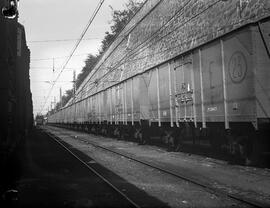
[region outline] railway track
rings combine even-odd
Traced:
[[[47,131],[42,130],[42,131],[55,141],[58,144],[75,158],[84,166],[97,176],[103,181],[117,193],[125,200],[130,204],[130,207],[139,208],[143,207],[130,198],[122,191],[114,185],[99,172],[97,171],[89,164],[85,161],[79,156],[75,153],[69,148],[68,148],[66,144],[59,139],[58,137]]]
[[[152,162],[145,161],[134,157],[119,151],[114,150],[100,145],[83,138],[79,137],[72,137],[75,139],[79,141],[81,141],[93,146],[93,147],[98,148],[103,150],[120,156],[152,168],[164,173],[186,181],[203,188],[204,189],[208,192],[214,194],[215,194],[221,197],[226,197],[235,201],[236,202],[252,207],[261,208],[268,207],[268,206],[257,201],[255,201],[248,199],[236,194],[230,193],[227,192],[214,187],[212,187],[200,181],[195,179],[179,173],[180,172],[174,172],[163,168],[151,163]],[[69,136],[71,135],[66,134]]]

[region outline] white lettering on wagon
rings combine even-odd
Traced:
[[[215,107],[208,107],[207,110],[209,112],[217,111],[217,106],[213,106]]]
[[[167,116],[167,111],[163,111],[162,115],[163,113],[163,116]]]

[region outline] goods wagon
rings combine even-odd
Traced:
[[[171,60],[121,82],[63,109],[48,118],[50,123],[71,125],[88,131],[121,137],[131,137],[143,143],[152,138],[157,138],[162,140],[172,148],[179,149],[185,144],[207,146],[217,151],[222,151],[232,154],[237,154],[241,157],[252,159],[261,157],[269,151],[269,141],[267,137],[269,130],[270,100],[270,75],[269,68],[270,64],[269,53],[270,46],[268,37],[270,33],[270,21],[266,20],[258,25],[251,24],[195,49],[187,52]]]

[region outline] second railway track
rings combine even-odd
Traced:
[[[152,168],[164,173],[180,179],[196,185],[201,187],[207,191],[208,192],[222,197],[226,197],[231,199],[237,202],[245,205],[251,207],[255,207],[259,208],[266,207],[268,206],[259,202],[248,199],[236,194],[230,193],[214,187],[212,187],[200,181],[178,172],[174,172],[169,170],[167,170],[152,163],[148,161],[142,160],[140,159],[123,152],[119,151],[106,147],[100,145],[92,141],[79,137],[72,137],[75,139],[86,143],[93,146],[93,147],[98,148],[111,153],[116,154],[120,156],[136,162]]]

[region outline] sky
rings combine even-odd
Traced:
[[[31,90],[33,99],[34,116],[38,113],[45,114],[54,104],[54,100],[59,103],[60,97],[60,87],[62,90],[62,95],[67,90],[72,88],[73,71],[75,70],[77,75],[81,70],[84,65],[84,62],[88,54],[97,54],[106,31],[110,31],[110,23],[112,11],[110,5],[115,9],[123,9],[124,5],[128,0],[105,0],[95,19],[90,26],[82,42],[81,42],[74,55],[57,81],[54,86],[49,97],[48,96],[53,82],[60,72],[66,60],[86,26],[100,0],[20,0],[19,7],[19,22],[25,26],[27,44],[31,52],[30,71]]]

